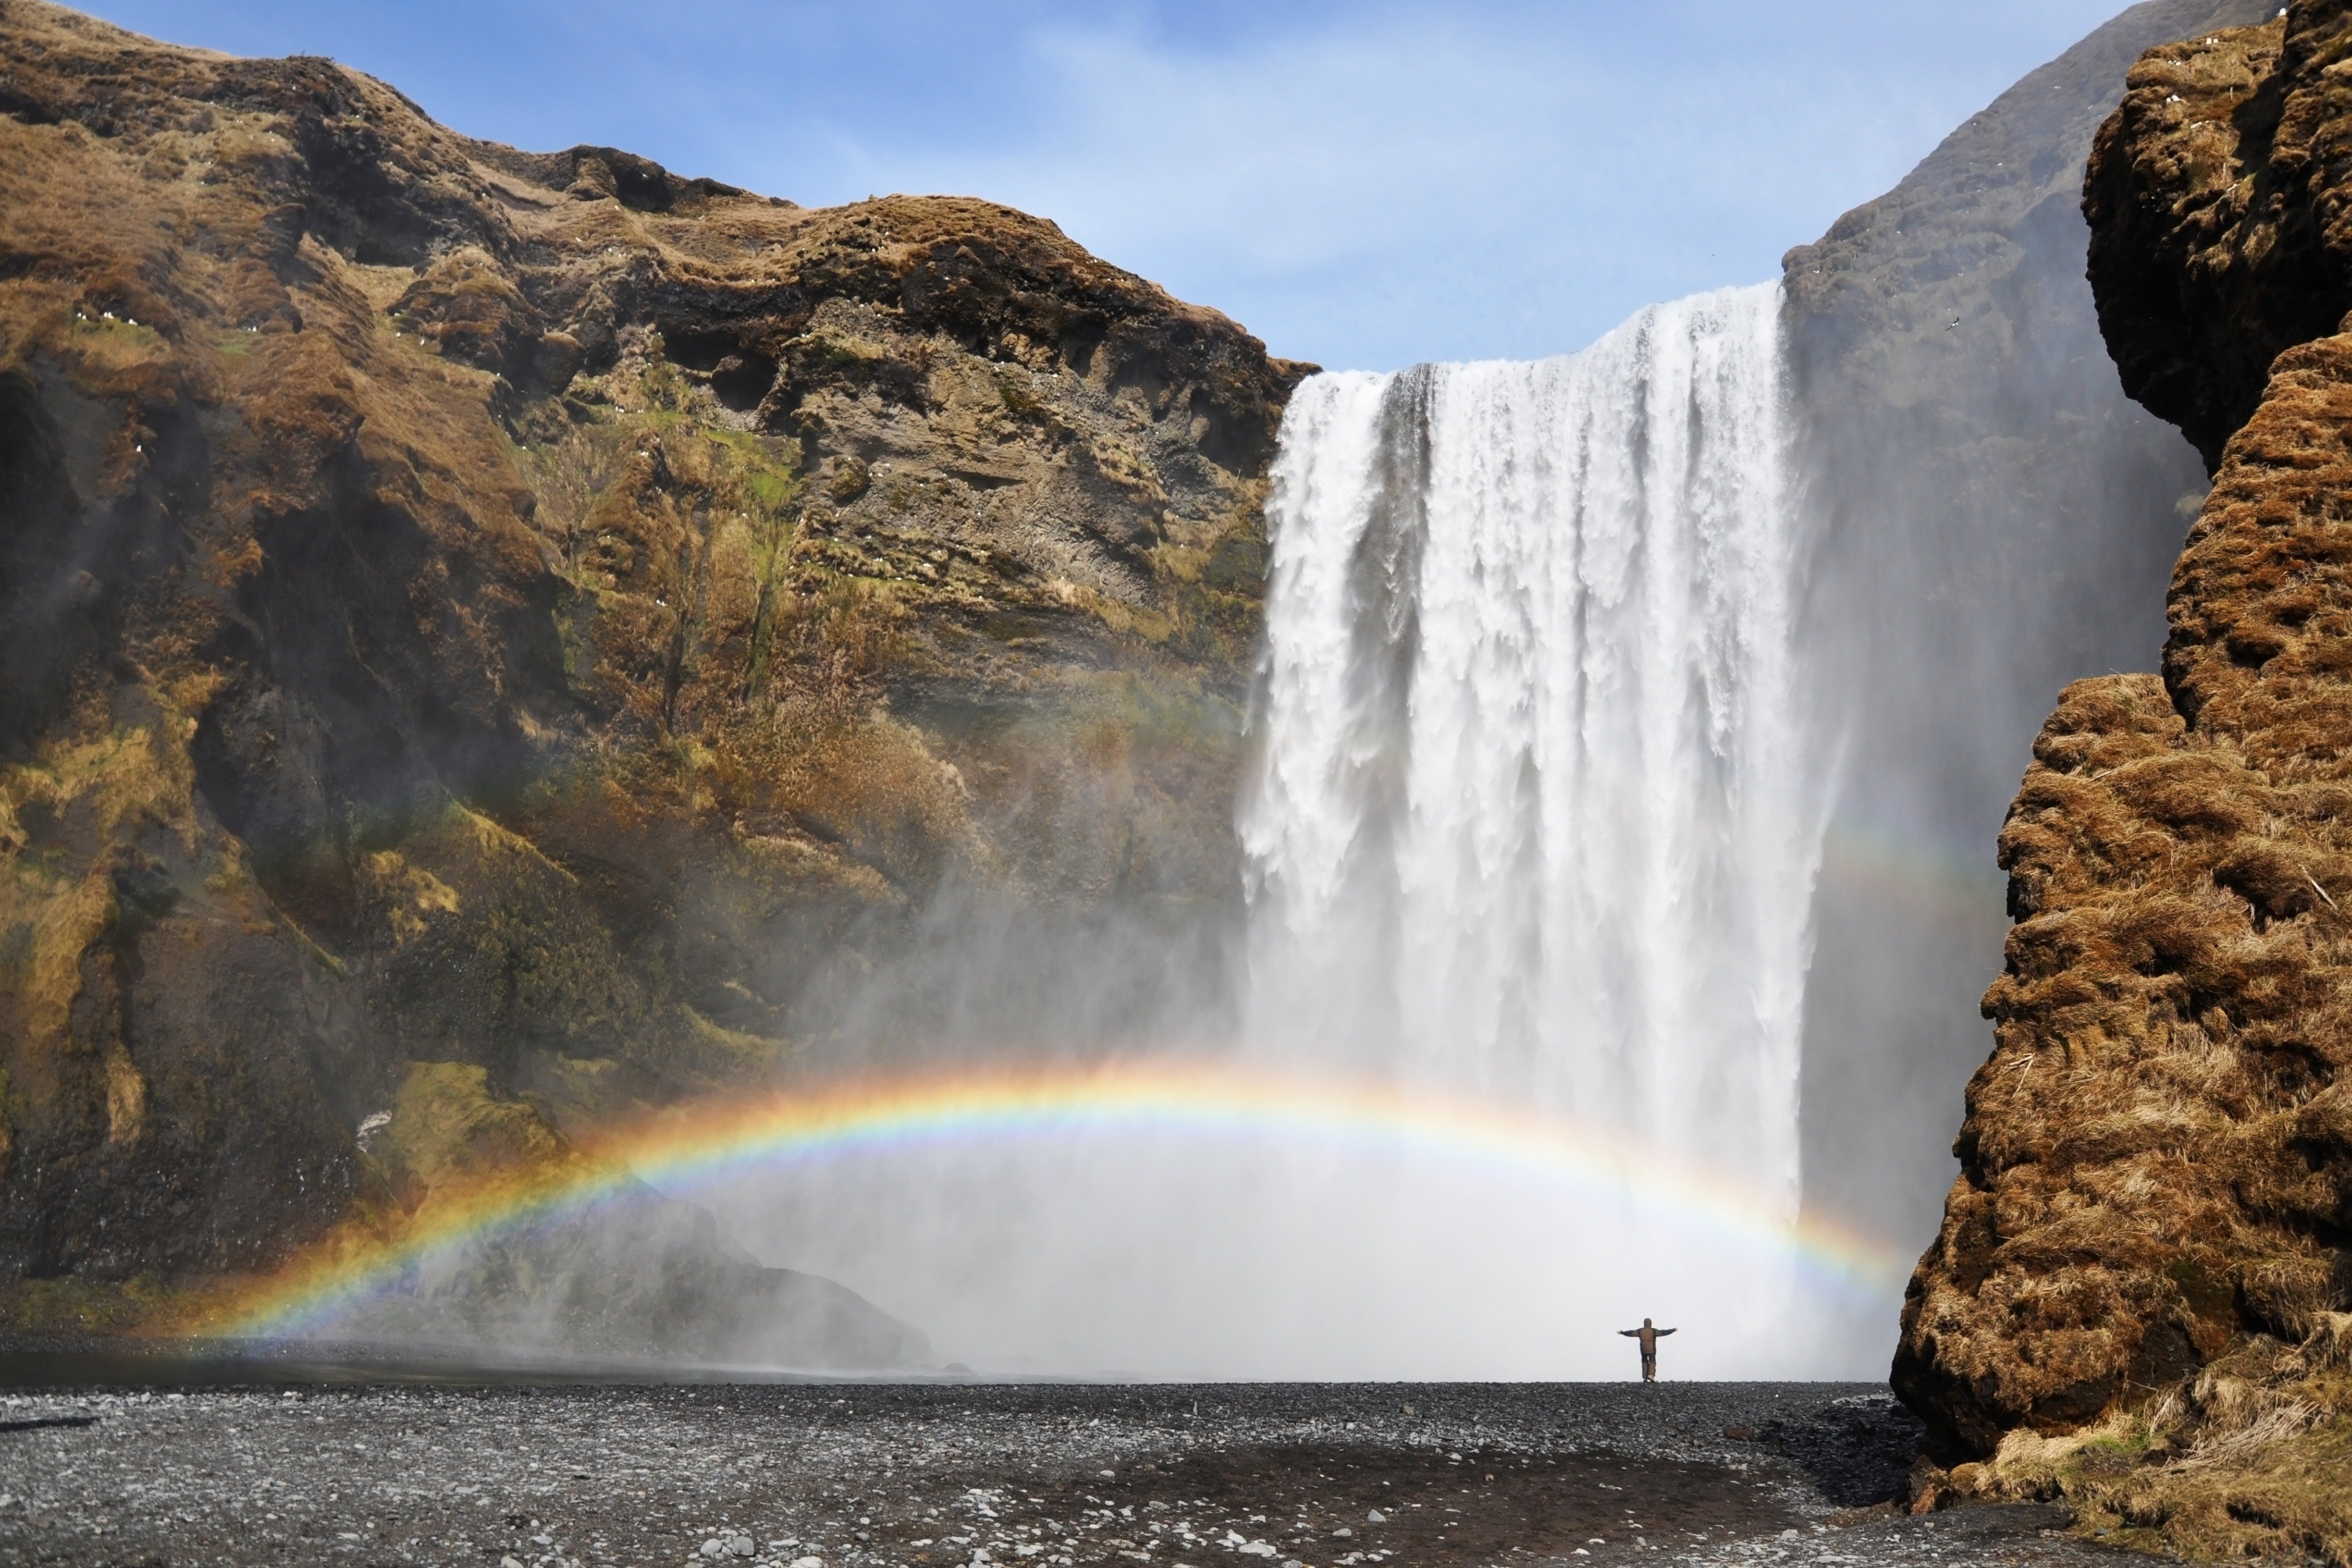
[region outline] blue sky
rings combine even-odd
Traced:
[[[813,205],[892,191],[977,194],[1049,216],[1097,254],[1242,320],[1276,353],[1341,367],[1388,369],[1424,358],[1531,357],[1581,346],[1644,302],[1775,276],[1780,254],[1893,184],[1954,125],[2120,8],[2120,0],[96,0],[97,15],[163,38],[247,54],[323,53],[389,80],[455,129],[540,150],[594,142]]]

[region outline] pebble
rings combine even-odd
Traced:
[[[1852,1511],[1900,1484],[1914,1429],[1881,1391],[1845,1385],[1161,1386],[971,1384],[465,1385],[446,1382],[309,1386],[0,1390],[0,1568],[150,1562],[195,1568],[350,1561],[520,1568],[749,1561],[798,1568],[1213,1568],[1261,1558],[1272,1568],[1465,1568],[1479,1563],[1542,1563],[1493,1534],[1507,1501],[1550,1473],[1600,1485],[1585,1545],[1554,1538],[1542,1552],[1598,1568],[1643,1558],[1703,1568],[2069,1568],[2111,1562],[2107,1553],[1997,1510],[1964,1510],[1926,1520]],[[1324,1490],[1291,1456],[1330,1456],[1368,1468],[1351,1493]],[[1426,1513],[1388,1500],[1380,1475],[1430,1500]],[[1710,1487],[1730,1503],[1701,1518],[1685,1506]],[[1673,1499],[1639,1490],[1643,1476],[1682,1477]],[[1646,1518],[1616,1523],[1622,1481]],[[1460,1489],[1460,1515],[1438,1508]]]

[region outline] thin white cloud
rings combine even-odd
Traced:
[[[2118,7],[2111,0],[1818,0],[1769,6],[1743,0],[1287,0],[1273,7],[1168,0],[688,0],[654,15],[635,0],[526,0],[463,13],[472,49],[444,47],[456,0],[95,0],[109,16],[173,38],[261,52],[325,51],[397,83],[453,127],[538,148],[601,142],[796,200],[830,203],[889,190],[969,191],[1050,216],[1098,253],[1250,323],[1280,353],[1381,368],[1419,358],[1538,354],[1580,345],[1645,301],[1772,275],[1780,253],[1890,184],[1947,130]]]
[[[1404,358],[1555,352],[1587,341],[1641,303],[1679,291],[1770,276],[1781,249],[1811,237],[1844,207],[1888,185],[1969,109],[1855,78],[1849,62],[1700,53],[1649,68],[1600,52],[1587,33],[1558,20],[1413,9],[1345,18],[1220,52],[1173,48],[1128,29],[1064,26],[1033,33],[1015,81],[1027,133],[955,145],[857,142],[843,174],[870,188],[972,191],[1052,216],[1089,247],[1260,326],[1278,351],[1350,363],[1392,364]]]

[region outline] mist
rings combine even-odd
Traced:
[[[1676,1376],[1828,1375],[1834,1363],[1795,1353],[1776,1339],[1806,1289],[1782,1259],[1702,1246],[1633,1205],[1597,1205],[1584,1195],[1431,1163],[1239,1142],[1074,1138],[1052,1145],[974,1145],[743,1178],[700,1197],[745,1242],[855,1287],[885,1310],[924,1325],[940,1357],[985,1373],[1185,1380],[1591,1379],[1625,1376],[1633,1358],[1624,1341],[1591,1328],[1637,1325],[1645,1314],[1683,1330],[1671,1356]],[[1718,1288],[1727,1269],[1751,1287],[1737,1293]]]
[[[1668,1036],[1721,1042],[1678,1064],[1653,1028],[1660,1003],[1729,963],[1726,925],[1691,934],[1653,1002],[1608,1003],[1628,980],[1621,903],[1585,910],[1583,950],[1509,924],[1514,835],[1509,794],[1470,810],[1466,902],[1415,928],[1412,858],[1365,854],[1428,826],[1405,780],[1432,749],[1475,743],[1431,725],[1428,691],[1370,689],[1418,658],[1426,530],[1465,524],[1409,474],[1412,539],[1353,559],[1353,612],[1388,629],[1328,692],[1283,710],[1277,645],[1262,666],[1240,821],[1249,902],[1186,912],[1100,905],[1079,920],[952,895],[931,907],[913,956],[836,998],[840,1067],[899,1049],[938,1063],[1174,1057],[1321,1067],[1541,1106],[1633,1129],[1658,1161],[1789,1187],[1790,1206],[1906,1258],[1933,1237],[1965,1080],[1990,1044],[1975,999],[1998,969],[2006,919],[1993,842],[2039,721],[2066,679],[2155,662],[2165,576],[2204,480],[2188,444],[2123,397],[2091,309],[2076,194],[2089,135],[2139,48],[2251,9],[2167,2],[2129,12],[1969,122],[1898,189],[1790,260],[1779,315],[1790,537],[1786,584],[1803,752],[1767,781],[1710,776],[1690,825],[1766,790],[1790,858],[1765,875],[1799,898],[1774,958]],[[1339,1154],[1260,1139],[1072,1137],[1045,1145],[985,1142],[744,1175],[698,1195],[755,1252],[840,1279],[931,1332],[942,1356],[993,1371],[1179,1377],[1580,1377],[1622,1375],[1630,1358],[1612,1331],[1648,1316],[1682,1327],[1670,1364],[1691,1376],[1875,1376],[1894,1339],[1900,1270],[1867,1288],[1825,1283],[1790,1257],[1747,1256],[1669,1210],[1376,1150]],[[1264,792],[1302,725],[1349,723],[1367,725],[1297,763],[1360,796],[1327,853],[1330,926],[1304,937]],[[1279,619],[1287,534],[1307,522],[1303,425],[1327,405],[1311,384],[1294,403],[1278,471],[1269,616]],[[1758,997],[1779,978],[1799,988],[1785,1041],[1752,1033]],[[1569,855],[1594,866],[1625,849],[1606,820],[1580,818]],[[1491,460],[1543,466],[1558,448],[1490,430]],[[1633,792],[1670,788],[1681,766],[1656,754],[1620,782]],[[1541,595],[1493,557],[1477,593]],[[1721,854],[1695,838],[1664,847],[1660,868]],[[1388,431],[1387,450],[1425,464],[1429,437]],[[1539,744],[1522,752],[1538,779],[1565,754]],[[1723,882],[1659,907],[1721,906]],[[1738,751],[1718,734],[1712,769]]]
[[[1581,356],[1311,381],[1294,397],[1274,471],[1266,635],[1240,798],[1241,907],[1167,925],[1133,907],[1057,920],[953,889],[931,906],[907,956],[878,968],[837,1005],[838,1063],[940,1071],[1134,1058],[1213,1063],[1231,1087],[1208,1118],[1181,1127],[991,1128],[788,1162],[727,1179],[698,1198],[761,1256],[844,1280],[894,1316],[922,1324],[944,1358],[989,1372],[1174,1378],[1596,1378],[1632,1365],[1619,1331],[1650,1317],[1678,1330],[1675,1367],[1696,1376],[1852,1374],[1882,1348],[1824,1345],[1805,1326],[1883,1306],[1896,1282],[1890,1253],[1862,1289],[1810,1256],[1798,1235],[1800,1006],[1828,775],[1803,754],[1793,595],[1803,530],[1786,468],[1792,447],[1780,292],[1768,285],[1648,310]],[[1559,1145],[1626,1150],[1594,1170],[1522,1169],[1414,1137],[1413,1117],[1476,1119],[1481,1105],[1540,1116]],[[1258,1117],[1251,1075],[1391,1086],[1416,1106],[1334,1149],[1320,1127]]]
[[[1809,527],[1802,632],[1821,745],[1841,759],[1826,841],[1806,1003],[1803,1097],[1806,1200],[1918,1250],[1935,1237],[1967,1079],[1991,1049],[1978,999],[2000,970],[2008,918],[1994,843],[2042,720],[2071,679],[2157,666],[2170,566],[2207,487],[2201,463],[2179,433],[2126,398],[2101,335],[2084,269],[2089,231],[2079,207],[2088,143],[2139,51],[2160,41],[2262,19],[2267,6],[2168,1],[2129,10],[1970,120],[1895,190],[1787,258],[1791,371],[1803,416],[1797,461]],[[1843,1331],[1883,1343],[1892,1337],[1892,1310]]]
[[[894,782],[844,813],[813,773],[783,827],[838,851],[832,881],[754,899],[682,860],[660,897],[682,920],[672,973],[694,989],[694,1047],[775,1076],[730,1090],[745,1100],[870,1101],[871,1137],[765,1145],[621,1202],[609,1247],[559,1226],[420,1277],[421,1300],[529,1283],[556,1306],[475,1323],[480,1336],[545,1340],[607,1274],[694,1275],[688,1306],[653,1290],[616,1304],[634,1334],[723,1360],[805,1355],[744,1325],[814,1276],[855,1294],[856,1343],[895,1345],[899,1368],[1157,1378],[1589,1378],[1633,1370],[1622,1331],[1646,1317],[1675,1328],[1673,1373],[1727,1377],[1876,1376],[1895,1340],[1906,1265],[1935,1236],[1966,1081],[1990,1045],[1976,999],[2000,965],[2005,909],[1994,841],[2039,722],[2067,679],[2155,663],[2165,574],[2204,478],[2186,442],[2123,397],[2091,307],[2078,192],[2089,136],[2141,47],[2260,7],[2157,0],[2130,11],[1969,121],[1901,185],[1788,256],[1780,279],[1651,307],[1574,356],[1321,375],[1291,391],[1265,504],[1265,537],[1205,531],[1194,570],[1263,580],[1263,631],[1249,689],[1244,613],[1189,623],[1207,662],[1006,616],[985,637],[1036,660],[972,682],[943,642],[880,677],[833,756]],[[1139,1064],[1198,1072],[1212,1089],[1184,1114],[1137,1122],[1087,1095]],[[519,1058],[515,1087],[593,1138],[593,1072],[552,1047]],[[994,1077],[1062,1085],[1052,1117],[990,1119],[920,1100]],[[475,1116],[499,1086],[420,1062],[396,1092]],[[1385,1096],[1341,1138],[1300,1108],[1319,1082],[1334,1106]],[[1255,517],[1256,499],[1209,485],[1185,504]],[[642,1100],[652,1121],[714,1112]]]

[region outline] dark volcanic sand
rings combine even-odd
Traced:
[[[1386,1568],[1614,1563],[1923,1564],[2113,1563],[2111,1555],[2049,1532],[2063,1520],[2038,1510],[1971,1510],[1914,1521],[1869,1506],[1896,1492],[1916,1429],[1880,1390],[1829,1384],[1371,1385],[778,1384],[480,1386],[415,1384],[16,1392],[0,1403],[0,1564],[466,1563],[497,1565],[798,1563],[801,1568]]]

